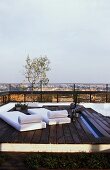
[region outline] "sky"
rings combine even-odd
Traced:
[[[28,55],[29,55],[31,59],[42,56],[47,56],[50,61],[50,67],[51,69],[47,75],[51,83],[110,83],[110,0],[0,0],[0,83],[22,83],[26,81],[24,74],[25,68],[24,70],[25,61]]]

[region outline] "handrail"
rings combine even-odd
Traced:
[[[110,102],[110,91],[80,91],[74,90],[72,91],[14,91],[0,92],[0,103],[2,104],[10,102],[25,102],[30,101],[47,102],[76,102],[76,99],[78,103],[81,102]]]

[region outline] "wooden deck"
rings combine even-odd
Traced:
[[[102,144],[110,144],[110,118],[106,117],[105,117],[91,109],[86,109],[84,113],[87,117],[94,125],[103,135],[103,137],[96,138],[92,133],[87,127],[82,120],[81,117],[75,118],[72,120],[74,121],[69,124],[67,124],[47,126],[45,129],[42,129],[24,132],[20,132],[16,130],[12,127],[0,119],[0,143],[1,145],[6,144],[25,144],[25,145],[26,146],[30,146],[26,144],[42,144],[41,146],[45,146],[43,144],[52,144],[50,145],[56,144],[61,146],[61,144],[65,144],[66,147],[66,145],[71,146],[74,144],[78,144],[78,146],[82,146],[79,144],[91,144],[95,146],[95,145]]]

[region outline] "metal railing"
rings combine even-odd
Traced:
[[[0,104],[2,104],[10,102],[75,102],[79,103],[84,102],[92,102],[97,103],[95,102],[101,103],[110,102],[110,92],[108,91],[10,91],[8,92],[0,92]]]
[[[2,104],[10,102],[26,102],[31,101],[44,102],[73,102],[77,101],[78,103],[83,102],[100,102],[98,103],[110,102],[110,84],[91,84],[73,83],[51,83],[46,86],[45,85],[42,89],[42,92],[38,85],[34,88],[34,91],[31,91],[31,87],[30,85],[25,83],[26,84],[20,83],[22,84],[14,84],[16,83],[11,84],[7,84],[3,83],[5,84],[0,84],[0,104]]]

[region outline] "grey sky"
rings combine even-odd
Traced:
[[[42,55],[47,55],[51,62],[51,70],[48,75],[51,82],[64,82],[101,83],[110,83],[110,16],[110,0],[0,0],[0,82],[23,82],[24,78],[23,73],[23,65],[25,65],[25,60],[28,54],[33,58]]]

